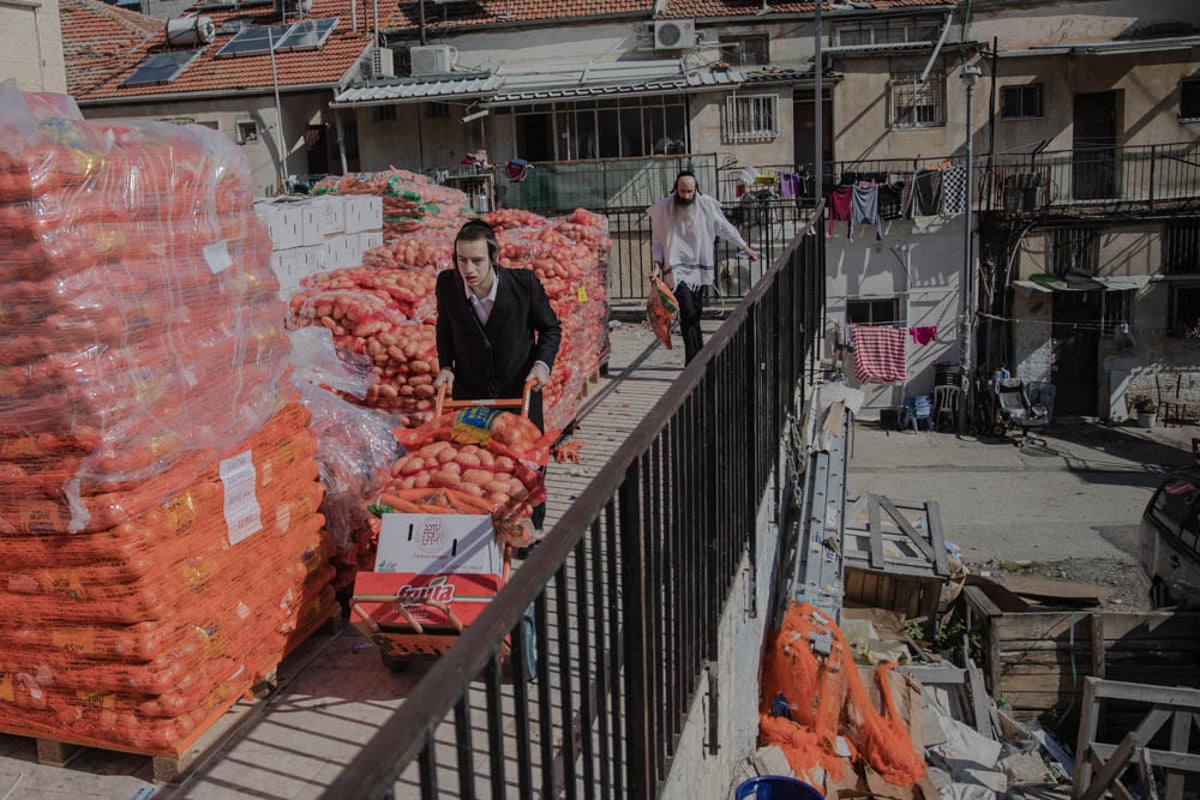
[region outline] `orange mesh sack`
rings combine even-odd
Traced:
[[[884,707],[882,712],[875,707],[859,679],[851,651],[837,625],[811,604],[793,601],[789,604],[782,626],[768,641],[762,666],[762,698],[760,710],[760,739],[763,745],[779,744],[797,776],[813,775],[817,767],[826,771],[836,780],[842,778],[845,762],[835,748],[840,734],[851,746],[850,762],[865,761],[888,782],[901,787],[910,787],[925,774],[925,765],[895,707],[885,673],[896,664],[884,664],[876,671]],[[829,657],[816,656],[809,642],[813,636],[830,636],[832,645]],[[779,697],[786,700],[787,714],[772,713]]]
[[[672,349],[671,334],[671,324],[678,310],[678,302],[672,290],[657,277],[650,277],[651,287],[648,295],[647,304],[647,321],[655,335],[666,349]]]
[[[70,101],[26,100],[11,81],[0,87],[0,284],[0,473],[0,530],[21,530],[25,497],[55,503],[55,516],[68,516],[70,530],[96,528],[83,512],[94,497],[154,478],[191,459],[214,459],[223,449],[255,432],[278,408],[275,384],[286,369],[288,348],[278,324],[284,307],[273,296],[279,289],[269,267],[270,239],[251,209],[252,183],[242,156],[228,138],[200,126],[84,121]]]

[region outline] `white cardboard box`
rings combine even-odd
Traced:
[[[357,234],[359,244],[360,254],[372,249],[383,245],[383,233],[380,231],[372,231],[370,232],[362,232]]]
[[[371,231],[382,231],[382,198],[374,195],[346,195],[342,197],[345,202],[345,232],[350,234]]]
[[[297,204],[261,201],[254,204],[255,213],[266,225],[275,250],[283,250],[302,246],[302,210]]]
[[[302,217],[302,245],[311,246],[322,244],[328,236],[345,234],[345,217],[342,197],[335,195],[323,195],[300,202]]]
[[[450,572],[462,574],[499,574],[502,564],[501,552],[495,541],[491,517],[483,515],[387,513],[383,515],[375,566],[376,572],[411,572],[422,575]]]

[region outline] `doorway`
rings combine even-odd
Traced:
[[[793,105],[793,126],[794,162],[797,167],[803,167],[807,175],[815,175],[814,154],[816,135],[815,116],[816,106],[811,91],[807,96],[799,95]],[[826,188],[832,188],[836,177],[832,175],[833,130],[832,115],[832,103],[827,94],[822,105],[822,139],[824,182]],[[805,194],[811,196],[814,189],[811,182]]]
[[[1119,197],[1119,184],[1117,168],[1118,121],[1118,99],[1116,90],[1092,93],[1076,94],[1074,98],[1072,188],[1076,200],[1107,199]]]
[[[1098,384],[1100,328],[1102,316],[1102,291],[1056,291],[1053,295],[1052,353],[1052,381],[1056,388],[1055,412],[1070,415],[1096,415],[1098,408]]]

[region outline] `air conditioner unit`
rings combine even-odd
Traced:
[[[656,20],[654,24],[654,46],[656,50],[670,50],[689,49],[695,47],[696,41],[696,33],[694,20]]]
[[[456,59],[457,49],[448,45],[429,45],[410,47],[411,72],[412,76],[443,74],[450,72]]]
[[[382,79],[395,77],[394,62],[394,55],[391,49],[383,47],[376,47],[371,54],[371,79]]]

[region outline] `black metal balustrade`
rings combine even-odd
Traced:
[[[777,465],[784,428],[817,364],[815,345],[824,316],[824,245],[819,207],[809,218],[808,234],[795,237],[706,345],[553,529],[552,533],[449,652],[442,657],[323,795],[329,799],[415,796],[426,798],[481,797],[654,798],[670,770],[679,738],[708,664],[728,656],[718,650],[718,623],[747,550],[754,570],[757,511]]]

